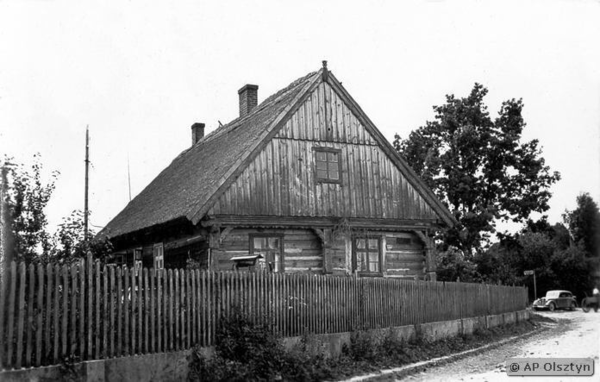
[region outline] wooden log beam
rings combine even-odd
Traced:
[[[322,229],[332,227],[339,223],[339,218],[289,216],[285,217],[267,216],[250,216],[228,215],[215,215],[208,220],[202,221],[201,225],[205,227],[223,226],[285,228],[294,227],[299,228]],[[360,229],[397,231],[400,230],[424,230],[437,228],[441,226],[441,222],[436,219],[404,220],[397,219],[347,218],[349,227]]]
[[[425,246],[426,264],[427,279],[431,281],[436,281],[436,272],[435,251],[435,247],[432,239],[428,236],[427,231],[414,230],[415,234],[422,240]]]

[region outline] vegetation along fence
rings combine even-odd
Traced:
[[[205,346],[213,344],[220,320],[238,310],[257,320],[268,320],[282,336],[295,336],[304,333],[331,333],[448,320],[520,310],[526,308],[527,294],[526,288],[459,283],[449,283],[375,278],[335,277],[300,274],[250,273],[218,273],[195,270],[164,270],[142,269],[137,271],[124,267],[106,266],[89,259],[73,266],[12,264],[6,271],[0,299],[0,369],[7,369],[58,364],[67,360],[89,360],[187,349],[198,343]]]

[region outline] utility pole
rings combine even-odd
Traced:
[[[129,197],[129,201],[131,201],[131,188],[130,171],[130,167],[129,154],[128,152],[127,159],[127,163],[128,179],[128,183]]]
[[[89,124],[86,127],[86,132],[85,155],[85,189],[84,212],[84,240],[88,240],[88,217],[89,213],[88,200],[89,178]]]

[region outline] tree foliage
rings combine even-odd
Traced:
[[[521,223],[532,212],[548,211],[549,187],[561,178],[558,172],[551,172],[544,160],[537,140],[521,143],[521,135],[526,124],[522,116],[523,101],[513,99],[503,102],[496,119],[491,118],[484,101],[488,89],[476,83],[470,94],[462,99],[448,94],[443,106],[433,106],[436,119],[413,131],[405,141],[396,134],[394,146],[425,182],[448,207],[459,222],[457,226],[445,233],[444,243],[457,247],[469,255],[483,244],[495,230],[495,223],[499,219]]]
[[[40,155],[36,153],[33,163],[30,168],[20,165],[9,166],[5,167],[6,189],[5,200],[7,211],[8,242],[5,247],[7,258],[19,261],[32,261],[40,254],[50,251],[51,246],[51,239],[47,231],[48,223],[45,210],[55,188],[55,182],[59,173],[53,171],[48,182],[44,182],[42,175],[42,167]],[[13,158],[5,158],[5,163],[11,163]]]
[[[570,239],[569,229],[561,223],[551,224],[544,218],[537,221],[528,221],[520,232],[513,235],[504,235],[500,241],[473,258],[477,272],[482,281],[493,283],[527,285],[530,289],[530,298],[534,298],[533,277],[524,275],[525,270],[533,270],[536,276],[538,297],[550,289],[567,289],[572,291],[579,299],[590,294],[594,284],[594,273],[600,264],[599,258],[589,256],[583,245],[583,241],[576,242]]]
[[[70,262],[81,258],[85,258],[88,254],[92,254],[96,258],[105,258],[111,253],[113,248],[109,240],[97,238],[92,230],[88,229],[87,235],[85,234],[84,217],[84,213],[79,210],[74,210],[69,217],[64,218],[57,231],[54,236],[54,244],[50,255],[54,261],[63,262]]]
[[[582,193],[577,198],[577,208],[572,211],[567,211],[563,214],[563,218],[568,227],[574,241],[582,246],[588,257],[600,257],[600,212],[597,204],[588,193]]]
[[[59,173],[55,171],[51,173],[49,180],[45,181],[43,177],[43,168],[40,155],[36,154],[30,169],[23,165],[4,166],[5,187],[4,200],[7,212],[6,216],[7,242],[3,244],[7,259],[28,262],[55,262],[68,263],[86,256],[90,253],[95,257],[104,257],[113,250],[109,240],[96,238],[93,231],[89,229],[86,236],[83,218],[83,212],[75,210],[70,215],[64,219],[53,236],[48,231],[48,222],[45,210],[52,196]],[[5,158],[5,164],[12,162],[12,158]]]

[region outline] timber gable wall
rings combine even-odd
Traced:
[[[336,217],[357,218],[403,219],[433,222],[439,219],[438,215],[400,171],[349,107],[327,82],[322,82],[291,117],[273,139],[269,141],[263,149],[209,210],[208,215]],[[320,182],[315,179],[314,147],[327,147],[341,150],[341,184]]]

